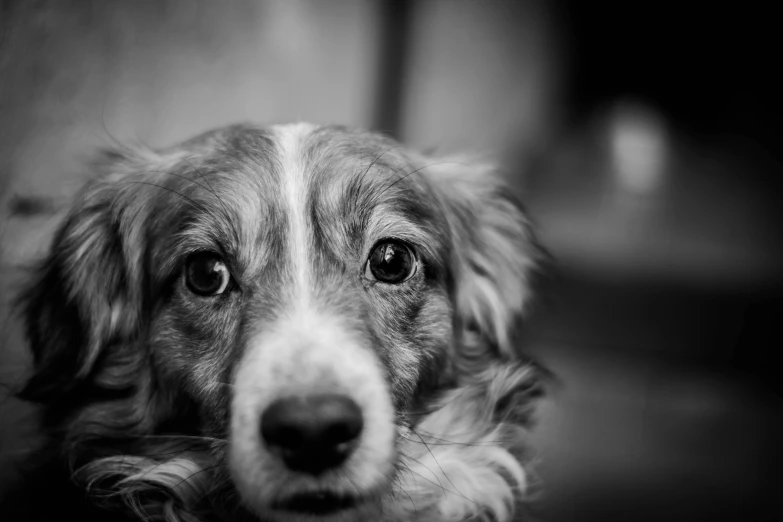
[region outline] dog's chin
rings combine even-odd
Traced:
[[[273,520],[277,522],[355,522],[366,521],[380,510],[376,495],[350,493],[324,489],[320,490],[293,494],[282,498],[275,499],[267,509],[262,509],[261,520]]]

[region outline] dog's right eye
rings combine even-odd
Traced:
[[[408,245],[401,241],[394,239],[384,239],[375,245],[366,264],[365,277],[370,280],[379,281],[390,284],[398,284],[407,280],[416,273],[417,267],[416,256]]]
[[[191,291],[197,295],[208,296],[219,295],[226,291],[230,281],[231,277],[227,267],[220,256],[211,252],[202,252],[191,255],[187,260],[185,272],[186,284]]]

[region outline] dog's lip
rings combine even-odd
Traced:
[[[361,502],[361,498],[357,496],[333,491],[323,490],[298,493],[279,500],[274,503],[273,508],[281,510],[314,515],[327,515],[354,507]]]

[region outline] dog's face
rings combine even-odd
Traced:
[[[189,448],[178,467],[153,455],[179,481],[191,479],[180,468],[200,473],[209,469],[221,487],[235,491],[243,508],[264,520],[364,520],[386,508],[407,455],[404,446],[427,408],[499,359],[512,359],[507,335],[527,296],[527,275],[537,256],[524,215],[493,182],[464,164],[425,159],[376,134],[291,124],[267,129],[232,127],[196,138],[174,149],[154,154],[125,153],[108,158],[105,176],[87,188],[55,240],[54,248],[28,306],[28,321],[38,369],[27,388],[28,396],[60,405],[56,424],[75,442],[90,428],[106,447],[122,439],[125,453],[145,455],[163,436],[191,435],[209,443],[194,458]],[[117,400],[91,400],[95,390],[118,392]],[[85,470],[96,466],[94,457],[83,457]],[[64,413],[65,397],[75,397]]]

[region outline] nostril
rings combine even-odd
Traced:
[[[352,441],[359,436],[363,427],[363,417],[360,407],[351,399],[343,395],[326,396],[323,400],[316,401],[314,415],[321,418],[317,422],[322,431],[319,435],[324,443],[336,445]]]
[[[295,449],[301,446],[304,442],[304,435],[300,429],[295,425],[287,424],[276,415],[266,416],[262,419],[262,435],[267,444],[271,446],[275,446],[286,449]]]
[[[261,415],[261,435],[266,444],[272,452],[277,453],[290,468],[311,473],[318,473],[342,463],[354,449],[363,428],[363,417],[360,407],[348,396],[337,394],[323,394],[319,395],[291,396],[276,400]]]
[[[358,416],[342,419],[332,424],[326,428],[322,436],[325,443],[329,443],[336,445],[346,443],[355,439],[360,435],[362,427],[362,418],[360,412]]]

